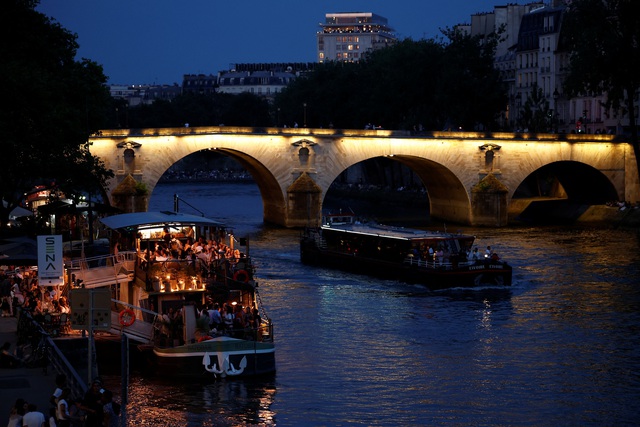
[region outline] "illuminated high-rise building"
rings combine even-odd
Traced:
[[[321,29],[317,34],[317,62],[337,61],[350,62],[357,62],[368,52],[385,47],[396,42],[397,39],[392,28],[388,26],[387,18],[368,12],[346,12],[344,13],[326,13],[325,22],[320,24]]]

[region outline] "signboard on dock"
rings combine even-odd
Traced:
[[[63,260],[62,235],[43,235],[37,237],[38,269],[38,278],[40,286],[55,286],[64,284],[64,265]]]
[[[71,328],[77,330],[109,330],[111,327],[111,288],[83,289],[72,289],[70,292],[70,304],[71,312],[70,316],[71,324]]]

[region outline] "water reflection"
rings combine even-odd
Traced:
[[[275,425],[275,414],[271,408],[276,393],[275,380],[238,380],[228,381],[219,379],[207,384],[199,383],[182,383],[178,381],[158,378],[145,378],[134,376],[131,381],[127,409],[127,417],[130,425],[181,427],[188,426],[223,426],[256,425],[266,426]],[[119,376],[104,376],[106,388],[119,391],[120,381]]]

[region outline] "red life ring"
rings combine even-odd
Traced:
[[[233,280],[242,282],[246,283],[248,282],[250,278],[248,272],[244,270],[239,270],[235,272],[233,276]]]
[[[136,319],[135,314],[132,310],[127,308],[127,309],[122,310],[119,314],[119,321],[120,325],[127,327],[132,325],[135,321]]]

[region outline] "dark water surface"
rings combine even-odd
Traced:
[[[128,410],[130,425],[161,426],[398,426],[421,425],[488,426],[615,426],[638,425],[640,418],[640,247],[638,234],[632,231],[563,227],[499,229],[463,229],[478,236],[478,247],[490,245],[514,266],[514,285],[510,288],[456,289],[434,292],[423,287],[305,266],[299,262],[298,231],[263,226],[262,205],[257,186],[244,184],[173,184],[155,187],[149,210],[172,210],[174,193],[214,218],[236,226],[236,236],[250,235],[250,252],[256,263],[261,298],[275,325],[277,372],[276,377],[257,381],[214,380],[198,384],[132,374]],[[109,388],[119,392],[119,378],[108,376]]]

